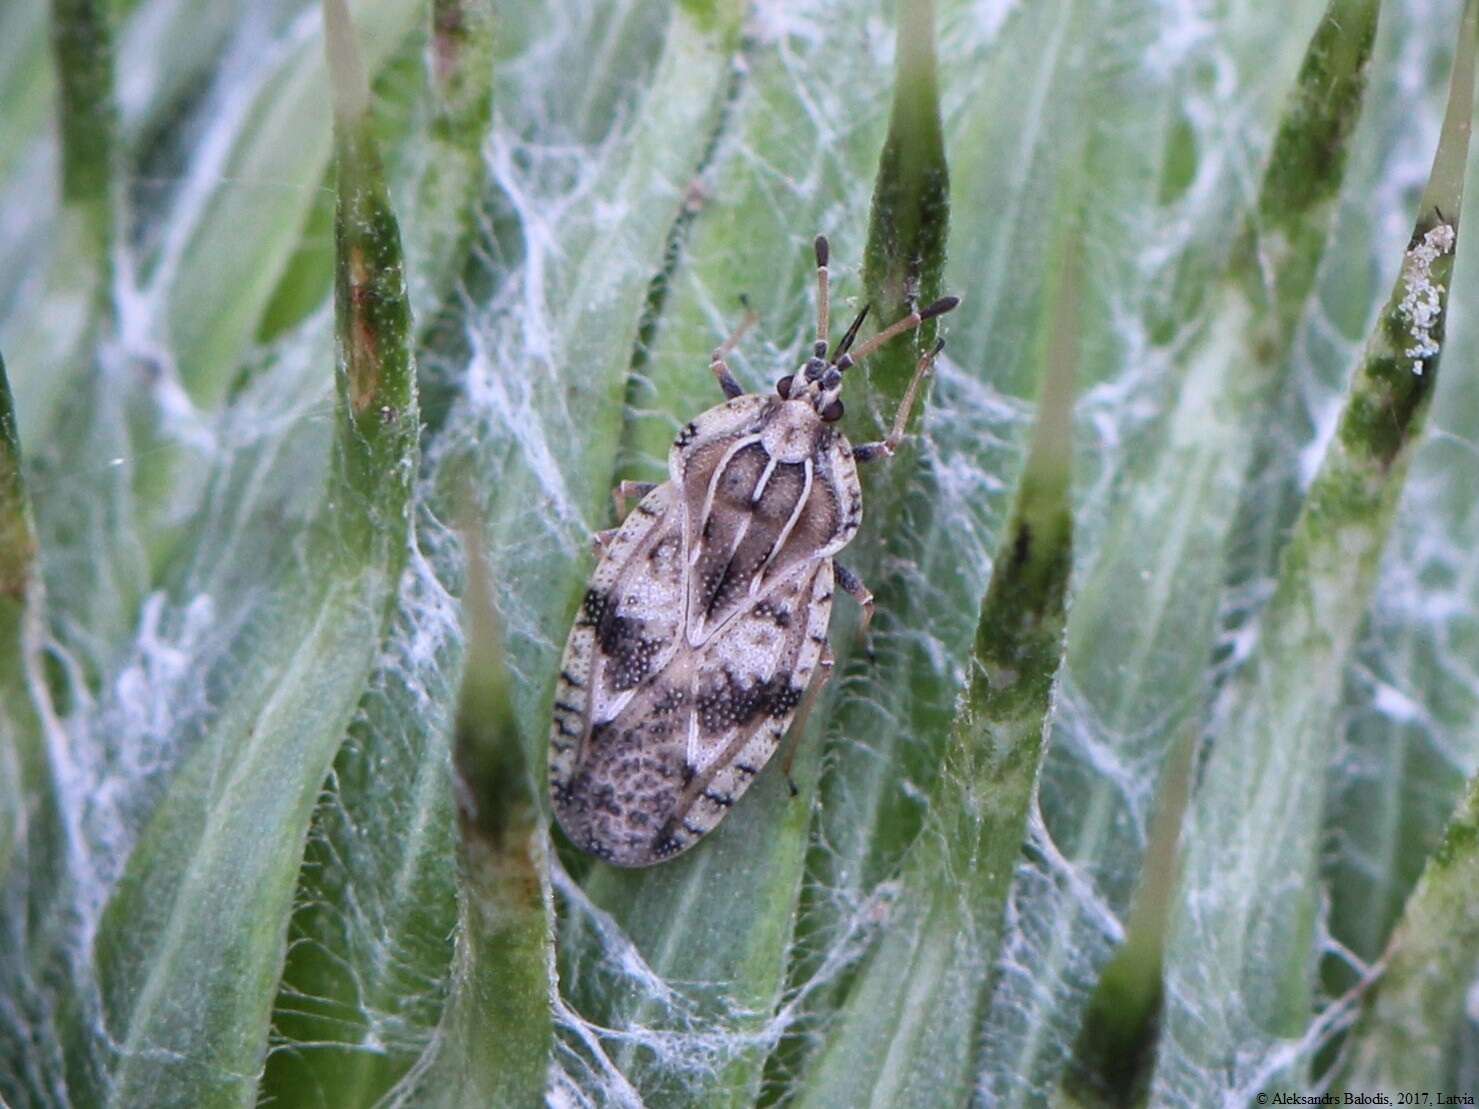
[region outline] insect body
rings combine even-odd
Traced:
[[[723,360],[739,334],[714,353],[711,368],[728,400],[688,423],[670,449],[668,481],[654,487],[623,483],[616,498],[640,492],[643,498],[621,527],[597,537],[602,554],[567,642],[554,705],[549,760],[552,805],[560,825],[578,847],[620,866],[649,866],[685,851],[722,819],[762,769],[833,665],[826,635],[835,585],[853,593],[871,616],[872,598],[859,580],[833,559],[861,526],[862,501],[856,462],[892,455],[901,439],[916,392],[940,346],[922,357],[887,439],[853,448],[835,424],[842,414],[839,392],[846,369],[890,339],[956,307],[952,296],[910,314],[848,354],[868,309],[859,315],[828,359],[828,243],[817,238],[819,335],[810,358],[771,395],[744,394]]]

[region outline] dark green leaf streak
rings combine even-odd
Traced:
[[[1072,549],[1070,486],[1074,381],[1079,359],[1076,242],[1071,223],[1056,249],[1057,286],[1052,304],[1057,325],[1042,356],[1047,366],[1029,455],[980,614],[965,686],[958,698],[928,821],[903,858],[896,894],[886,908],[883,935],[868,956],[839,1014],[840,1023],[816,1065],[804,1104],[897,1105],[927,1101],[968,1102],[976,1085],[979,1028],[990,998],[991,966],[978,955],[999,949],[1006,903],[1040,767],[1054,680],[1062,653]]]
[[[1099,713],[1105,734],[1140,735],[1140,749],[1165,776],[1157,793],[1184,801],[1190,764],[1184,752],[1173,770],[1173,751],[1186,746],[1197,725],[1205,683],[1205,666],[1214,646],[1220,582],[1228,571],[1228,541],[1248,526],[1235,518],[1240,483],[1261,465],[1259,428],[1289,378],[1288,354],[1327,246],[1351,137],[1362,108],[1379,6],[1366,0],[1332,0],[1319,21],[1281,115],[1256,202],[1218,278],[1202,334],[1183,360],[1186,368],[1165,434],[1143,467],[1143,489],[1125,504],[1085,584],[1069,625],[1067,666]],[[1130,932],[1122,956],[1107,965],[1081,1036],[1083,1055],[1120,1070],[1118,1081],[1142,1079],[1135,1062],[1123,1060],[1126,1045],[1149,1033],[1159,999],[1165,909],[1148,907],[1131,920],[1154,933]],[[1155,825],[1172,842],[1148,844],[1144,850],[1173,868],[1180,818],[1169,813]],[[1197,504],[1197,526],[1164,533],[1152,551],[1144,541],[1166,519],[1185,518]],[[1111,650],[1127,661],[1106,684],[1081,675],[1102,669],[1095,661]],[[1157,872],[1152,887],[1136,897],[1166,900],[1173,877]],[[1112,786],[1096,786],[1089,811],[1106,818]],[[1143,616],[1126,626],[1126,608]],[[1152,684],[1162,693],[1146,697]]]

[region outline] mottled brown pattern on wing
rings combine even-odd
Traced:
[[[673,487],[666,483],[649,493],[629,516],[602,554],[567,641],[555,700],[550,741],[550,780],[557,807],[560,790],[569,782],[589,740],[591,728],[615,714],[624,695],[668,658],[681,638],[681,527],[678,513],[673,510]]]
[[[595,722],[580,759],[564,788],[556,794],[556,811],[563,828],[580,846],[619,865],[647,865],[678,853],[715,825],[768,760],[785,732],[815,668],[821,645],[811,637],[830,614],[831,566],[822,561],[813,572],[785,581],[777,592],[784,608],[749,612],[704,650],[679,652],[663,671],[641,685],[610,722]]]

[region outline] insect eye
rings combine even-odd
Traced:
[[[842,376],[841,372],[835,368],[828,370],[822,379],[822,388],[825,390],[831,390],[836,388],[841,384]]]
[[[788,399],[790,393],[794,377],[794,375],[787,375],[778,380],[776,386],[776,390],[779,396],[783,399]]]
[[[844,406],[840,400],[833,400],[821,411],[820,416],[821,420],[825,422],[835,422],[841,419],[844,413]]]

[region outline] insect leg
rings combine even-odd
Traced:
[[[842,564],[834,561],[835,580],[837,585],[853,597],[862,608],[863,617],[859,632],[860,639],[866,635],[875,611],[874,597],[858,576]]]
[[[618,520],[624,520],[628,513],[627,504],[628,498],[640,499],[644,497],[657,487],[656,483],[648,482],[637,482],[624,480],[612,491],[612,497],[616,510]]]
[[[733,399],[745,393],[743,387],[734,379],[730,370],[720,353],[716,350],[715,355],[710,364],[710,369],[714,374],[726,398]]]
[[[903,438],[922,381],[929,373],[935,359],[943,347],[943,340],[936,342],[933,348],[921,357],[897,412],[890,432],[884,440],[854,447],[853,458],[859,462],[892,457]]]
[[[822,690],[831,678],[835,661],[829,645],[824,645],[814,675],[799,705],[787,738],[787,750],[782,763],[782,768],[791,794],[794,798],[799,792],[791,777],[791,769],[799,742],[811,711]]]
[[[725,359],[728,354],[734,350],[743,336],[758,320],[758,315],[747,306],[745,315],[737,328],[723,344],[714,350],[711,356],[710,369],[717,379],[727,399],[732,399],[743,394],[744,390],[733,377]]]

